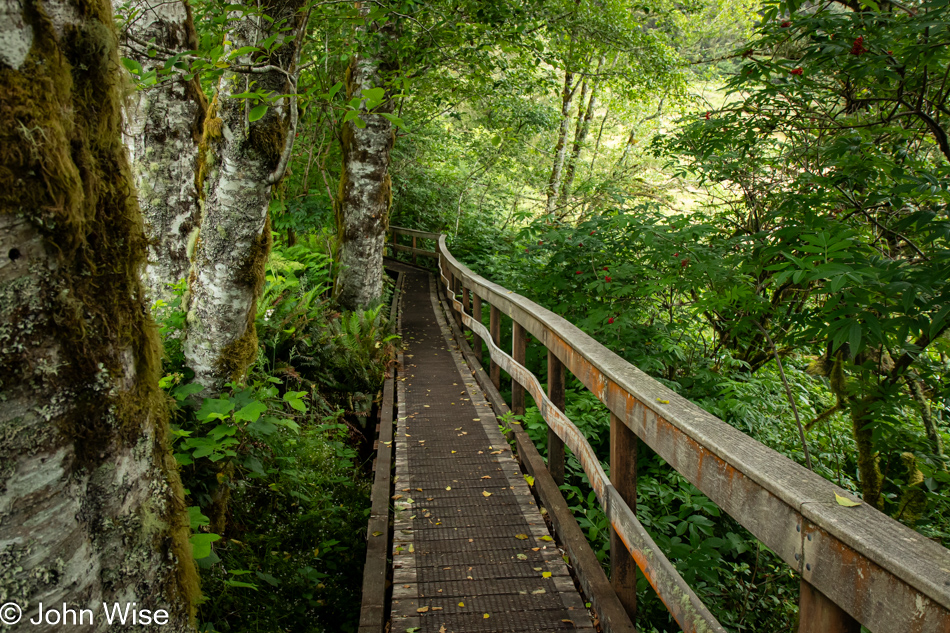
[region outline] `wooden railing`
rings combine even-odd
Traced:
[[[642,441],[788,564],[801,578],[800,633],[858,633],[862,624],[874,633],[950,633],[950,551],[867,505],[845,507],[837,503],[835,494],[848,498],[851,494],[735,429],[641,372],[566,320],[523,297],[482,278],[457,261],[446,248],[444,235],[438,242],[439,268],[458,321],[472,331],[476,348],[486,343],[491,360],[489,376],[497,388],[502,368],[512,377],[512,411],[524,413],[524,391],[531,393],[549,427],[549,469],[556,479],[563,479],[563,445],[569,447],[581,463],[612,526],[612,583],[622,597],[635,590],[631,556],[684,631],[716,631],[722,629],[661,553],[636,518],[636,444]],[[573,373],[611,412],[610,480],[582,434],[564,415],[564,369]],[[523,365],[528,333],[548,349],[548,393]],[[501,314],[513,319],[512,356],[499,348]],[[486,302],[490,310],[489,329],[480,323]]]
[[[434,258],[438,258],[437,252],[419,248],[419,240],[431,240],[437,244],[441,234],[391,226],[389,228],[392,238],[390,245],[393,251],[394,258],[398,252],[406,252],[411,254],[413,264],[417,264],[419,256]],[[411,246],[404,245],[399,243],[398,239],[400,235],[411,237]]]

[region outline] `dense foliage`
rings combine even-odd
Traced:
[[[359,517],[336,507],[358,507],[366,486],[348,474],[357,458],[343,438],[356,436],[390,357],[390,335],[379,310],[339,316],[324,298],[335,274],[333,207],[340,175],[340,125],[392,98],[396,141],[392,157],[392,224],[449,233],[452,251],[485,275],[568,318],[624,358],[733,426],[841,486],[929,538],[950,546],[950,478],[945,450],[950,410],[950,314],[948,241],[950,8],[946,0],[912,2],[645,2],[633,7],[617,2],[376,2],[367,20],[389,25],[385,43],[358,27],[358,9],[346,3],[314,3],[295,98],[300,115],[290,172],[275,192],[270,211],[280,249],[272,259],[257,324],[264,346],[251,381],[208,403],[193,403],[175,375],[175,333],[165,336],[171,360],[167,387],[180,403],[178,445],[193,498],[213,529],[216,482],[225,479],[240,508],[257,503],[272,510],[254,516],[237,511],[205,572],[217,593],[201,614],[221,630],[232,627],[231,609],[258,585],[284,590],[297,615],[327,623],[354,604],[350,561],[359,557]],[[771,553],[642,445],[637,513],[648,530],[729,631],[792,631],[796,625],[797,578]],[[218,2],[198,2],[201,51],[168,59],[167,71],[195,73],[207,87],[235,55],[220,43],[229,21],[247,17]],[[607,564],[608,527],[576,462],[569,460],[565,493],[600,559]],[[607,460],[608,411],[577,383],[568,390],[568,414]],[[379,90],[348,96],[343,88],[346,65],[363,50],[389,55],[392,70]],[[673,630],[665,610],[642,581],[638,624],[645,630]],[[284,96],[249,90],[244,96],[254,117]],[[530,408],[523,423],[540,447],[545,445],[544,421]],[[271,608],[260,603],[261,628],[289,627]],[[544,378],[542,351],[528,346],[528,366]],[[321,458],[287,462],[302,447]]]
[[[204,601],[198,614],[204,631],[284,630],[356,631],[369,502],[369,482],[362,468],[366,454],[365,425],[393,355],[393,333],[381,306],[361,313],[337,313],[328,299],[330,259],[318,249],[302,243],[272,253],[256,323],[262,344],[258,360],[245,384],[234,384],[217,398],[195,398],[200,387],[188,381],[188,371],[182,364],[180,331],[186,316],[178,309],[180,294],[170,304],[157,305],[167,357],[164,385],[175,403],[175,453],[191,504],[194,553],[201,571]]]

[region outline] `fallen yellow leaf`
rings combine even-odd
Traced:
[[[842,496],[835,493],[835,497],[838,504],[845,507],[855,507],[861,505],[861,502],[855,501]]]
[[[489,497],[493,494],[491,493],[486,491],[482,491],[482,495],[485,497]]]
[[[529,537],[525,534],[518,534],[514,537],[520,540],[525,540]]]

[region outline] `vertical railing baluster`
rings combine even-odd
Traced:
[[[492,340],[496,346],[500,346],[500,312],[496,306],[490,305],[490,325],[489,330]],[[490,362],[490,378],[496,389],[500,389],[500,367],[492,359]]]
[[[800,585],[799,622],[799,633],[860,633],[861,625],[845,611],[816,588],[802,578]]]
[[[637,458],[638,438],[615,414],[610,413],[610,480],[614,487],[635,514],[637,505]],[[611,558],[611,575],[610,580],[613,587],[631,620],[635,620],[636,602],[637,566],[617,533],[611,528],[610,550]]]
[[[473,318],[478,323],[482,323],[482,298],[473,292]],[[482,340],[480,336],[473,331],[473,350],[480,364],[482,363]]]
[[[512,357],[519,364],[524,365],[526,356],[526,343],[525,328],[516,322],[513,322],[512,335]],[[525,412],[525,388],[513,378],[512,383],[511,410],[514,415],[519,416],[523,416]]]
[[[412,257],[412,261],[413,265],[417,265],[417,255],[415,251],[417,247],[417,238],[416,236],[412,236],[412,246],[413,250]]]
[[[563,412],[565,408],[565,372],[564,365],[549,349],[548,354],[548,396],[554,405]],[[548,446],[548,469],[552,477],[558,485],[564,484],[564,443],[550,427],[547,434]]]
[[[470,314],[470,289],[462,284],[462,299],[463,309],[466,314]],[[463,327],[462,331],[464,337],[464,332],[466,328]]]
[[[461,283],[461,278],[457,276],[453,278],[452,289],[452,298],[457,299],[460,293]],[[453,306],[453,314],[460,331],[462,330],[463,324],[461,315],[459,311],[454,309],[454,303]]]

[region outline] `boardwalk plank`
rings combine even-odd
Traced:
[[[423,633],[570,631],[592,633],[595,629],[518,465],[499,430],[498,423],[451,339],[451,330],[436,306],[434,281],[424,272],[407,272],[404,283],[402,326],[405,366],[399,384],[399,407],[395,445],[396,480],[394,498],[392,633],[414,630]]]

